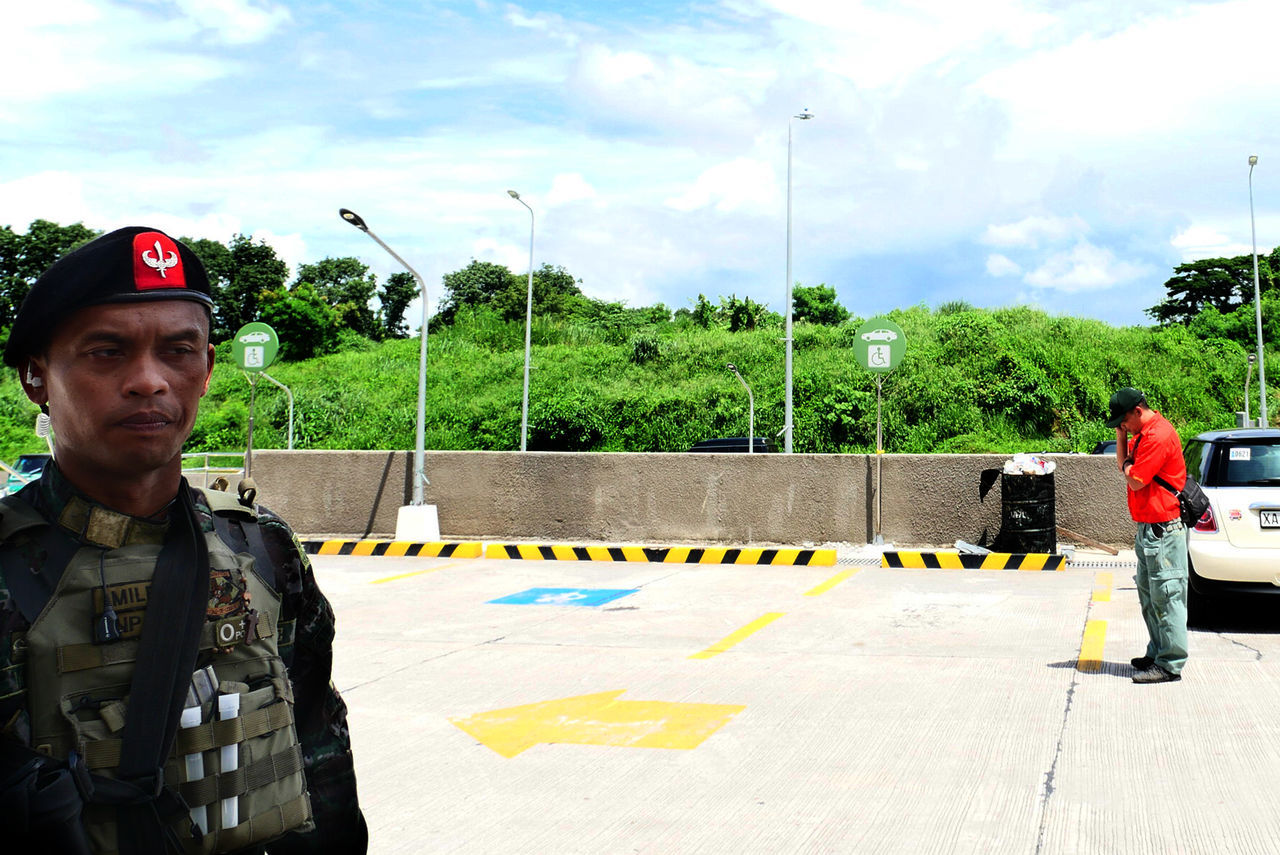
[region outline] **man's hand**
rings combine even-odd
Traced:
[[[1122,426],[1116,427],[1116,454],[1118,469],[1123,473],[1128,454],[1128,431]]]

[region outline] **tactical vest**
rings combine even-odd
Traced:
[[[219,718],[217,696],[202,706],[199,725],[180,728],[164,769],[164,785],[177,791],[191,811],[176,816],[171,824],[188,852],[222,853],[263,842],[291,830],[309,830],[313,827],[300,747],[294,723],[292,685],[279,653],[281,603],[277,592],[260,575],[250,554],[236,553],[213,531],[204,534],[210,557],[211,612],[204,625],[196,667],[211,665],[217,675],[217,695],[239,694],[238,715]],[[161,545],[142,543],[106,549],[83,545],[74,553],[48,603],[15,648],[22,647],[33,748],[63,761],[77,753],[91,774],[112,779],[121,757],[121,734],[131,701],[129,694],[149,586]],[[91,802],[85,807],[85,823],[95,853],[117,852],[115,807]],[[49,524],[23,502],[4,501],[0,543],[8,543],[18,531]],[[202,491],[213,513],[246,527],[259,525],[255,514],[224,492]],[[111,598],[123,639],[109,644],[93,644],[94,619],[103,613],[104,596]],[[223,804],[235,799],[238,822],[223,828]],[[192,836],[192,819],[202,807],[207,834]],[[251,603],[257,619],[254,623],[240,603]],[[223,766],[223,757],[234,758],[234,771]],[[204,772],[193,779],[192,770],[200,765]],[[226,618],[217,614],[225,604]]]

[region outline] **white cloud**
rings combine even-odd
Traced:
[[[667,206],[679,211],[690,211],[701,208],[713,207],[715,211],[722,213],[743,209],[767,211],[775,207],[778,197],[772,168],[766,163],[748,158],[736,158],[708,168],[698,176],[693,185],[684,193],[664,200]]]
[[[1129,26],[1085,29],[1078,37],[1056,49],[1030,53],[1016,62],[999,66],[974,83],[975,90],[1005,102],[1019,118],[1018,148],[1032,140],[1094,138],[1135,140],[1158,134],[1163,149],[1172,130],[1214,128],[1216,116],[1248,109],[1260,98],[1270,97],[1274,77],[1271,36],[1280,26],[1280,6],[1270,0],[1231,0],[1227,2],[1165,4]],[[1102,8],[1085,5],[1091,14]]]
[[[280,5],[252,0],[177,0],[176,5],[198,26],[213,31],[223,43],[235,45],[252,43],[262,40],[292,18],[288,9]]]
[[[579,173],[558,173],[552,181],[551,187],[547,195],[546,200],[549,205],[557,205],[594,198],[598,195],[594,187]]]
[[[1089,230],[1088,224],[1079,217],[1028,216],[1016,222],[1000,225],[989,225],[980,239],[983,244],[1004,247],[1022,247],[1035,248],[1043,241],[1051,243],[1086,234]]]
[[[84,197],[84,183],[82,178],[70,172],[60,171],[47,171],[26,176],[0,184],[0,225],[10,225],[18,232],[25,232],[28,225],[36,219],[45,219],[64,224],[90,220],[94,212]],[[96,227],[93,222],[85,222],[91,227]]]
[[[1118,260],[1110,250],[1095,246],[1085,241],[1079,241],[1072,249],[1054,254],[1043,264],[1026,275],[1022,281],[1038,288],[1056,289],[1070,293],[1081,291],[1102,289],[1133,280],[1152,271],[1148,266]]]
[[[986,269],[989,275],[999,277],[1022,274],[1022,267],[1004,255],[996,253],[988,256],[986,262]]]
[[[1209,226],[1190,226],[1175,235],[1170,242],[1172,246],[1179,250],[1184,262],[1217,257],[1232,257],[1252,253],[1252,245],[1234,241],[1216,228]]]

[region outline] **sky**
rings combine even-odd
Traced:
[[[1121,325],[1145,324],[1176,264],[1251,252],[1250,175],[1260,253],[1280,244],[1280,67],[1273,59],[1280,5],[1272,0],[966,0],[641,0],[503,3],[486,0],[43,0],[6,6],[0,37],[0,223],[21,232],[36,218],[106,230],[137,223],[224,242],[239,233],[267,240],[291,266],[337,256],[358,256],[382,278],[401,269],[373,240],[339,219],[338,208],[351,208],[425,279],[433,311],[441,296],[441,277],[477,259],[528,270],[531,217],[506,191],[516,189],[534,211],[534,263],[564,266],[593,298],[688,309],[699,295],[745,297],[785,310],[789,186],[792,281],[835,287],[840,303],[863,318],[896,308],[961,300],[986,308],[1024,304]]]

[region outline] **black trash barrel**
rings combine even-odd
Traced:
[[[999,550],[1012,553],[1057,553],[1054,476],[1050,473],[1042,475],[1016,475],[1002,474],[1002,512]]]

